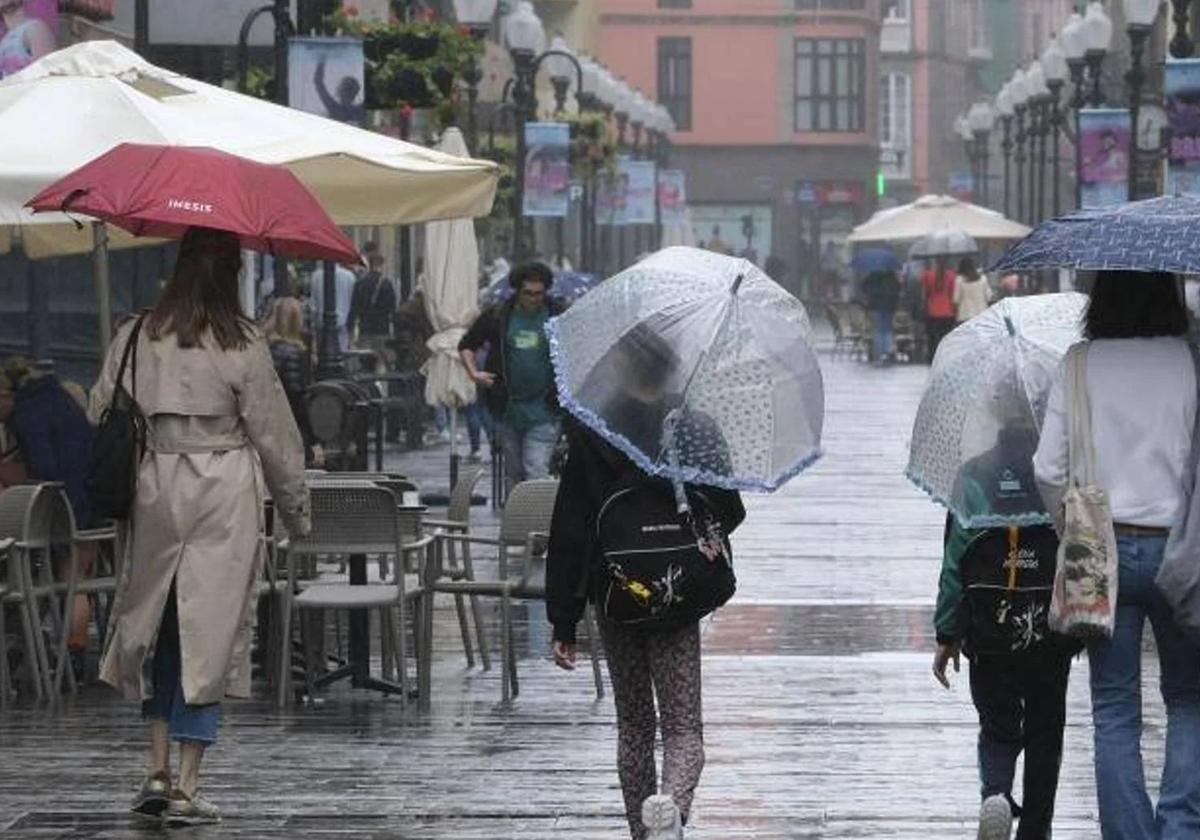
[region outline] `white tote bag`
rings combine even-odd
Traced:
[[[1048,624],[1055,632],[1081,639],[1108,638],[1112,636],[1117,596],[1118,560],[1115,535],[1107,490],[1097,485],[1090,402],[1087,387],[1087,344],[1080,344],[1069,350],[1066,362],[1066,404],[1069,444],[1068,486],[1063,497],[1063,523]]]

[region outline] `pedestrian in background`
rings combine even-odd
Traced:
[[[965,256],[958,264],[958,271],[954,281],[953,301],[956,309],[956,323],[962,323],[971,319],[985,311],[991,303],[992,293],[990,285],[986,277],[978,272],[974,261]]]
[[[14,439],[15,451],[6,454],[12,467],[0,472],[0,488],[5,483],[4,474],[16,484],[26,481],[62,483],[78,529],[98,528],[102,523],[93,518],[85,489],[85,483],[95,434],[84,409],[55,374],[38,371],[30,361],[15,356],[0,366],[0,419]],[[77,676],[82,676],[84,655],[92,609],[87,595],[77,595],[73,606],[68,648]],[[95,546],[86,542],[77,547],[78,573],[83,578],[91,577],[95,564]],[[70,574],[69,557],[56,557],[56,575],[63,580]]]
[[[306,393],[312,382],[312,362],[310,350],[303,335],[304,317],[303,305],[297,298],[285,297],[274,300],[261,328],[271,354],[272,360],[304,442],[306,463],[318,467],[323,464],[323,453],[313,434],[307,408]]]
[[[340,264],[334,267],[335,293],[334,305],[337,323],[338,352],[347,352],[350,348],[349,316],[354,289],[358,279],[353,271]],[[322,336],[324,332],[325,297],[324,267],[319,265],[309,276],[308,295],[312,310],[312,333],[317,336]]]
[[[554,376],[545,329],[546,322],[565,308],[550,295],[554,275],[544,263],[533,262],[516,267],[508,277],[515,294],[510,299],[485,310],[464,336],[459,345],[459,351],[469,375],[482,388],[485,401],[498,430],[506,465],[506,486],[510,489],[521,481],[549,476],[550,461],[559,438],[560,428]],[[479,370],[476,354],[486,346],[490,346],[485,370]]]
[[[927,361],[931,364],[942,339],[955,327],[956,309],[954,301],[955,273],[946,265],[945,258],[939,256],[923,273],[921,278],[924,306],[924,320],[927,338]]]
[[[375,356],[377,372],[391,369],[394,363],[394,355],[389,345],[394,315],[397,305],[394,287],[391,281],[383,275],[384,257],[376,251],[366,255],[368,271],[355,282],[346,323],[349,335],[356,338],[357,346],[371,351]]]
[[[238,294],[241,251],[237,236],[204,228],[190,228],[182,240],[174,272],[153,309],[144,318],[136,346],[136,383],[128,370],[123,386],[134,395],[149,424],[147,452],[142,460],[124,542],[127,552],[114,606],[108,647],[101,666],[101,678],[132,700],[141,700],[151,739],[146,780],[131,806],[136,814],[165,817],[169,825],[218,821],[218,808],[200,796],[200,762],[206,748],[216,741],[220,703],[225,696],[249,697],[251,624],[255,583],[261,569],[262,497],[259,478],[263,476],[288,534],[303,535],[309,530],[308,494],[304,482],[303,444],[265,340],[241,311]],[[90,399],[89,414],[95,422],[111,402],[120,362],[135,325],[126,322],[115,335]],[[180,744],[179,775],[172,781],[169,751],[172,739]]]
[[[863,281],[862,288],[872,323],[872,348],[871,359],[879,365],[892,360],[894,356],[894,319],[900,296],[900,283],[895,271],[891,270],[871,272]]]
[[[1197,406],[1196,371],[1184,337],[1189,329],[1186,309],[1174,276],[1163,273],[1106,271],[1098,272],[1085,318],[1087,394],[1090,400],[1096,483],[1107,491],[1116,535],[1119,563],[1116,612],[1112,637],[1088,643],[1095,753],[1095,775],[1103,839],[1200,838],[1200,646],[1184,635],[1155,582],[1171,527],[1182,517],[1185,479]],[[1144,626],[1148,619],[1154,634],[1160,669],[1160,690],[1167,710],[1166,752],[1156,810],[1148,796],[1142,754],[1142,659]],[[1034,466],[1048,510],[1059,513],[1068,479],[1069,442],[1065,367],[1051,391]]]

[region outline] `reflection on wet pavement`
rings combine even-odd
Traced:
[[[740,589],[736,599],[705,626],[706,765],[690,840],[758,838],[884,838],[888,840],[962,840],[973,835],[978,802],[975,762],[976,723],[964,670],[944,692],[929,675],[933,639],[929,621],[936,585],[943,514],[902,478],[907,436],[926,371],[918,366],[877,370],[846,362],[828,362],[827,458],[777,495],[749,498],[750,518],[735,540]],[[317,705],[278,712],[261,701],[230,704],[221,741],[208,758],[204,793],[226,809],[220,828],[187,830],[186,838],[450,838],[504,840],[618,840],[625,835],[614,763],[615,737],[611,697],[595,702],[588,668],[564,674],[547,661],[549,635],[540,604],[517,609],[522,694],[509,710],[499,707],[499,673],[466,669],[451,600],[436,611],[433,711],[402,713],[396,700],[335,688]],[[149,838],[162,833],[134,825],[123,811],[141,773],[142,728],[133,707],[94,687],[60,714],[19,711],[0,716],[0,838]],[[1096,837],[1086,660],[1075,664],[1055,840],[1092,840]],[[1163,708],[1151,691],[1146,706],[1147,775],[1157,779],[1162,759]],[[394,465],[430,487],[445,470],[444,451],[401,457]],[[488,511],[477,510],[478,528],[496,527]],[[1147,659],[1145,685],[1157,685],[1154,663]],[[479,556],[481,577],[493,567]]]

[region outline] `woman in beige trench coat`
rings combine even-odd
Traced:
[[[194,227],[184,237],[175,271],[155,307],[146,314],[136,349],[136,399],[149,422],[148,450],[140,466],[136,498],[127,526],[124,563],[100,676],[130,699],[141,700],[152,732],[147,778],[133,805],[134,812],[181,824],[217,821],[218,810],[198,795],[200,757],[216,735],[219,704],[224,696],[248,697],[250,682],[250,641],[254,584],[261,570],[263,478],[289,533],[308,533],[309,521],[302,441],[264,339],[240,311],[237,290],[241,262],[238,238],[223,232]],[[89,414],[95,422],[111,399],[122,353],[134,327],[131,321],[117,331],[90,399]],[[175,785],[171,784],[169,743],[180,742],[180,769]],[[131,373],[127,369],[123,385],[132,392]]]

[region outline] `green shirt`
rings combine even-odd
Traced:
[[[554,375],[544,328],[549,316],[545,308],[533,314],[525,312],[515,306],[510,314],[505,342],[505,367],[508,401],[504,422],[515,431],[526,431],[540,425],[556,422],[556,416],[546,400],[554,387]]]

